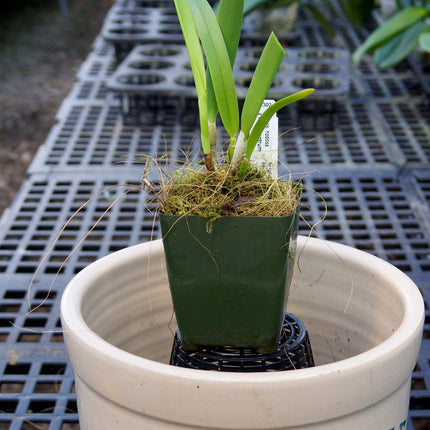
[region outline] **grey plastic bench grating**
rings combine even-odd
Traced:
[[[28,294],[28,280],[0,276],[0,341],[3,353],[0,357],[0,370],[1,374],[0,385],[0,429],[23,430],[43,429],[68,430],[79,430],[73,372],[64,346],[59,317],[59,304],[64,284],[60,282],[51,288],[48,279],[39,279]],[[28,313],[28,301],[34,309],[34,313]]]
[[[156,156],[168,155],[171,160],[185,161],[187,153],[195,153],[199,145],[198,119],[194,113],[193,104],[187,106],[179,101],[173,102],[156,98],[147,99],[139,111],[140,125],[125,122],[121,114],[121,110],[117,103],[84,104],[67,102],[67,106],[63,105],[62,115],[32,163],[29,172],[40,173],[49,170],[54,172],[87,171],[110,172],[122,170],[139,170],[140,166],[133,165],[136,161],[143,160],[141,154]],[[315,113],[300,112],[294,106],[288,107],[279,113],[280,146],[281,148],[280,159],[282,165],[287,165],[294,170],[307,170],[330,163],[338,166],[373,165],[375,169],[392,164],[402,165],[407,161],[395,139],[391,138],[387,124],[378,105],[346,102],[339,106],[332,130],[318,132],[314,131]],[[319,116],[316,120],[320,122],[330,119]],[[388,131],[381,134],[381,128]]]
[[[102,31],[103,38],[111,43],[115,50],[115,55],[117,63],[121,62],[134,46],[138,44],[164,42],[182,44],[183,39],[178,21],[172,8],[172,2],[164,7],[162,2],[159,7],[148,7],[147,3],[131,2],[123,3],[117,2],[106,18]],[[330,17],[336,35],[335,40],[315,22],[311,14],[305,9],[300,9],[295,27],[292,32],[288,33],[277,31],[276,35],[285,45],[296,47],[311,46],[347,48],[351,51],[359,45],[359,39],[356,33],[342,17],[342,12],[338,6],[336,18]],[[242,44],[250,44],[263,45],[267,39],[268,34],[258,30],[258,19],[251,14],[245,17],[242,28]]]
[[[67,218],[82,204],[101,189],[120,183],[132,183],[136,178],[127,176],[73,175],[57,174],[47,178],[34,176],[28,181],[0,226],[0,282],[2,289],[0,300],[0,340],[4,345],[6,354],[0,362],[4,373],[1,379],[0,406],[11,413],[0,416],[1,421],[19,430],[23,420],[29,420],[47,428],[66,429],[77,425],[76,404],[73,388],[73,376],[62,342],[59,323],[59,301],[62,290],[72,276],[86,265],[112,251],[151,239],[154,217],[150,210],[153,206],[150,197],[141,191],[132,192],[119,201],[71,259],[51,287],[51,282],[64,259],[76,243],[104,212],[109,205],[126,187],[120,187],[100,196],[67,228],[40,271],[30,291],[30,302],[33,306],[42,305],[33,313],[28,314],[27,291],[32,274]],[[429,230],[423,228],[421,216],[427,207],[416,190],[414,183],[390,170],[377,175],[369,169],[359,172],[321,172],[304,178],[306,189],[303,196],[302,216],[307,222],[314,223],[324,214],[327,205],[326,220],[315,230],[318,236],[352,245],[384,258],[410,275],[422,289],[426,303],[430,302],[429,264],[430,246]],[[424,340],[417,369],[413,377],[410,419],[414,423],[427,422],[426,404],[430,395],[428,376],[430,352],[428,341]],[[302,220],[299,233],[308,234],[307,224]],[[430,327],[427,322],[425,329],[425,339],[430,335]],[[317,195],[324,194],[325,204]],[[158,228],[152,237],[159,238]],[[425,178],[421,177],[421,183],[426,183]]]
[[[128,246],[158,237],[158,226],[154,225],[154,215],[150,211],[155,205],[140,188],[138,176],[113,175],[109,176],[79,175],[67,175],[61,174],[48,179],[35,175],[25,185],[13,208],[6,212],[4,225],[0,224],[0,274],[10,275],[33,274],[47,252],[53,247],[40,270],[40,275],[55,275],[59,270],[61,274],[72,276],[88,264],[102,256]],[[91,228],[92,233],[71,257],[63,269],[61,264]],[[54,241],[70,217],[75,214],[74,221],[69,223],[55,244]],[[121,198],[119,204],[114,204],[111,210],[98,222],[99,218],[117,198]],[[101,192],[100,196],[90,204],[85,205],[87,201]],[[76,213],[83,206],[82,211]]]
[[[195,97],[194,83],[189,63],[187,50],[184,45],[151,44],[136,46],[114,72],[107,84],[108,88],[122,94],[145,96],[157,94],[173,97]],[[349,55],[347,51],[334,48],[287,48],[287,54],[275,78],[274,83],[269,91],[268,98],[278,99],[302,89],[311,87],[317,90],[314,97],[325,100],[344,99],[348,93],[349,85]],[[239,98],[243,99],[245,95],[262,50],[262,47],[239,47],[236,59],[234,71],[237,93]]]
[[[105,190],[78,213],[62,234],[40,269],[40,275],[54,275],[60,268],[62,274],[72,276],[88,264],[106,254],[131,245],[159,237],[158,226],[154,212],[155,204],[154,198],[140,189],[139,176],[129,173],[115,174],[51,174],[49,178],[35,175],[27,182],[12,208],[6,213],[0,226],[0,274],[11,275],[30,274],[34,272],[66,222],[78,209],[94,196]],[[306,223],[315,224],[327,212],[323,223],[318,225],[315,232],[320,237],[345,243],[367,251],[389,261],[420,282],[430,274],[430,235],[429,224],[424,221],[429,207],[421,198],[408,172],[399,175],[396,170],[388,169],[384,172],[376,172],[370,169],[343,170],[324,169],[317,173],[309,173],[303,177],[305,187],[301,212],[303,219],[300,225],[300,233],[307,235],[310,231]],[[90,228],[95,228],[62,269],[60,265]],[[112,204],[114,205],[96,226],[97,221]]]
[[[377,106],[388,134],[391,141],[397,144],[405,164],[418,166],[423,164],[428,166],[430,161],[430,132],[429,128],[430,116],[430,109],[428,103],[414,103],[409,101],[393,102],[388,101],[384,102],[380,101]]]

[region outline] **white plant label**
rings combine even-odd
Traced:
[[[259,166],[266,170],[275,178],[278,176],[278,160],[279,156],[278,151],[278,118],[275,113],[270,120],[263,131],[251,156],[250,160],[252,164]],[[257,117],[257,120],[268,107],[276,102],[273,100],[264,100]]]

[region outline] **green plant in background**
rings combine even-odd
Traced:
[[[216,16],[207,0],[174,0],[178,16],[188,51],[197,92],[201,133],[201,142],[207,168],[210,172],[217,168],[217,137],[216,122],[218,114],[229,137],[227,156],[229,164],[229,174],[238,174],[243,175],[247,168],[248,162],[262,132],[272,116],[280,109],[311,94],[314,89],[306,89],[281,99],[274,103],[257,119],[259,111],[284,56],[285,52],[274,34],[271,34],[263,50],[252,79],[240,114],[233,73],[233,67],[239,42],[244,10],[244,0],[221,0]],[[206,58],[207,70],[205,66]]]
[[[416,47],[420,47],[424,52],[430,52],[430,25],[427,21],[430,16],[430,0],[421,0],[417,1],[405,0],[397,0],[398,11],[392,17],[370,34],[363,44],[359,46],[353,54],[353,59],[357,64],[366,53],[374,53],[373,60],[376,66],[382,68],[393,66],[405,59]]]

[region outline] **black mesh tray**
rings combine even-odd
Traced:
[[[270,354],[261,354],[250,348],[230,347],[205,347],[194,352],[185,351],[182,347],[180,334],[177,330],[173,341],[170,364],[179,367],[228,372],[257,372],[293,370],[314,367],[314,362],[311,345],[307,331],[303,322],[293,315],[286,313],[284,317],[278,350]]]

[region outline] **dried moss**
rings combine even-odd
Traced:
[[[175,172],[162,187],[158,194],[161,212],[168,215],[188,215],[201,216],[212,219],[222,216],[286,216],[291,214],[298,206],[301,194],[301,184],[291,180],[273,179],[266,173],[256,168],[249,168],[245,176],[231,175],[227,168],[220,168],[213,172],[185,168]]]

